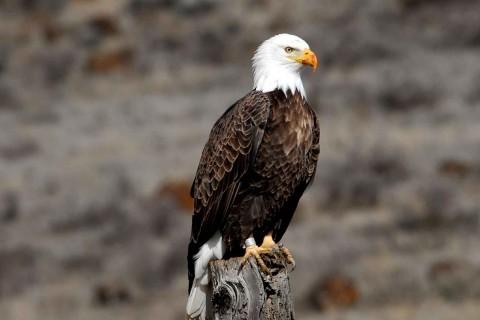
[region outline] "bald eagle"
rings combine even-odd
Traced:
[[[194,199],[194,209],[188,255],[189,294],[186,311],[188,319],[205,319],[208,279],[207,265],[210,260],[241,256],[246,258],[253,256],[262,269],[266,268],[259,254],[275,248],[288,227],[301,196],[314,177],[319,153],[319,125],[314,111],[307,102],[300,74],[303,66],[317,67],[317,59],[307,43],[299,37],[288,34],[279,34],[263,42],[258,48],[253,58],[254,89],[232,105],[215,123],[203,151],[192,187],[191,194]],[[289,252],[285,250],[288,257],[293,261]]]

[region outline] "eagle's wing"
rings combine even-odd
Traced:
[[[266,94],[256,91],[252,91],[228,109],[215,124],[203,151],[191,191],[194,202],[194,212],[192,220],[192,227],[191,242],[199,246],[206,242],[221,226],[238,192],[242,179],[248,171],[256,156],[259,144],[261,143],[270,110],[270,100]]]
[[[313,109],[309,108],[312,117],[314,121],[314,125],[312,133],[313,138],[312,141],[312,146],[308,152],[307,159],[308,157],[307,166],[306,183],[308,185],[312,183],[315,176],[320,150],[320,127],[318,119]]]

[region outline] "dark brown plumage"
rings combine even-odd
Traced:
[[[285,95],[282,91],[278,90],[266,93],[254,90],[230,107],[214,125],[203,151],[191,191],[195,207],[192,219],[192,229],[188,255],[189,277],[189,291],[194,277],[194,256],[202,245],[212,237],[217,231],[221,232],[226,249],[225,257],[244,255],[243,243],[252,233],[257,243],[261,243],[264,236],[269,232],[273,232],[273,239],[277,242],[281,239],[289,224],[302,194],[314,177],[319,151],[319,126],[315,113],[303,97],[299,93]]]

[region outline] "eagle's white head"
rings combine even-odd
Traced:
[[[253,58],[254,85],[254,89],[263,92],[269,92],[278,89],[283,91],[286,96],[289,89],[293,94],[296,90],[305,98],[305,93],[300,74],[301,69],[305,65],[309,65],[315,69],[317,66],[317,60],[316,56],[305,41],[297,36],[289,34],[279,34],[268,39],[261,44],[256,51]]]

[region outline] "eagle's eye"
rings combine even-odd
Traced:
[[[291,53],[295,50],[294,48],[290,47],[286,47],[285,50],[285,52],[290,54]]]

